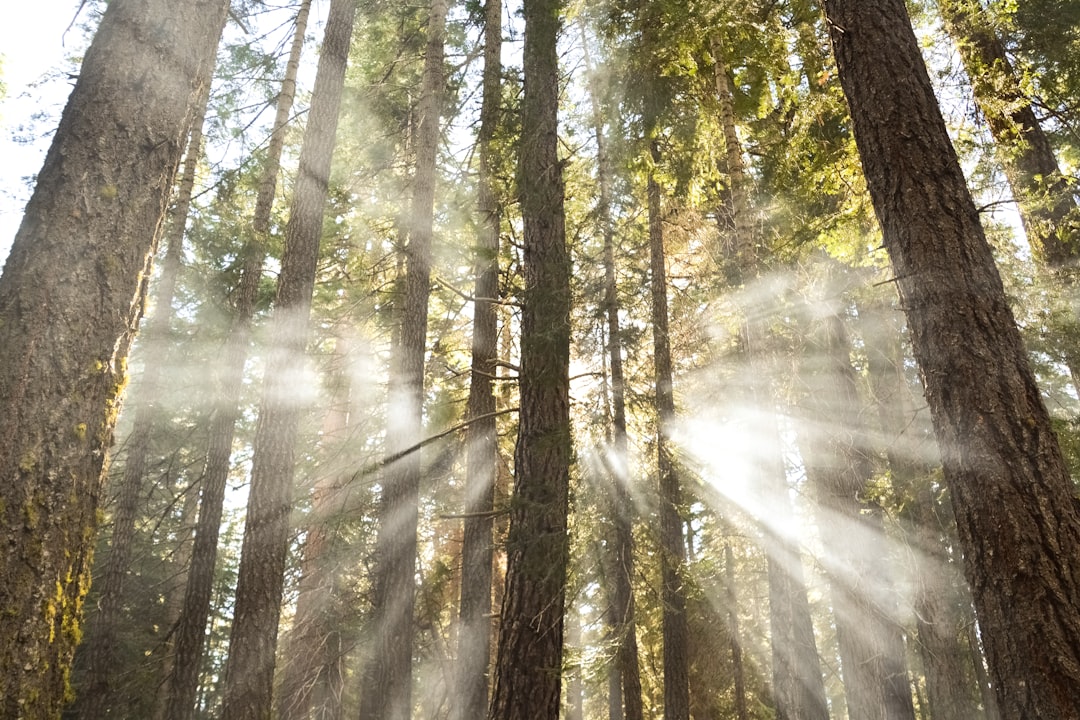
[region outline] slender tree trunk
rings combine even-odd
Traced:
[[[747,391],[755,415],[751,420],[755,427],[753,435],[763,441],[757,464],[763,497],[772,514],[771,525],[764,528],[768,570],[773,690],[779,720],[828,720],[828,710],[799,549],[791,539],[782,535],[793,519],[771,384],[767,378],[755,373],[750,376]],[[725,140],[726,160],[731,197],[734,267],[733,278],[754,277],[759,271],[763,251],[755,240],[747,188],[749,181],[736,131],[733,98],[719,40],[714,34],[711,39],[715,82]],[[741,352],[747,367],[764,367],[768,360],[764,347],[766,331],[760,314],[755,308],[743,308]]]
[[[915,720],[902,631],[893,619],[895,588],[887,570],[888,553],[881,507],[863,499],[873,474],[867,431],[863,426],[854,370],[850,360],[850,343],[841,318],[835,312],[819,320],[803,373],[807,393],[805,421],[798,435],[807,476],[816,489],[818,525],[825,556],[824,563],[831,585],[835,623],[849,716],[864,719]]]
[[[142,343],[145,348],[144,371],[137,400],[133,430],[125,444],[127,448],[123,475],[119,482],[109,552],[105,558],[102,585],[96,612],[87,619],[94,627],[94,640],[85,645],[87,674],[72,709],[74,717],[95,720],[112,712],[117,701],[117,678],[121,673],[115,638],[122,619],[123,586],[129,569],[136,520],[152,443],[163,419],[159,405],[161,397],[163,371],[170,347],[169,332],[173,316],[173,303],[182,263],[183,243],[198,163],[201,158],[204,122],[210,95],[210,84],[206,83],[192,122],[184,163],[174,203],[170,209],[165,242],[165,252],[155,302],[155,310],[148,320]]]
[[[872,199],[894,267],[941,452],[970,583],[1001,713],[1006,717],[1055,720],[1075,716],[1080,687],[1080,517],[1073,499],[1071,481],[1032,373],[997,270],[941,115],[902,0],[867,3],[851,0],[826,0],[825,5],[842,85],[851,108],[855,134]]]
[[[1060,268],[1073,264],[1080,258],[1080,216],[1075,197],[1060,169],[1051,144],[1038,119],[1029,99],[1023,95],[1020,80],[1007,55],[1003,44],[992,27],[987,13],[978,0],[939,0],[938,4],[948,33],[953,38],[971,82],[975,99],[998,149],[1006,177],[1015,197],[1029,242],[1037,258],[1051,267]]]
[[[664,676],[664,715],[667,720],[689,720],[689,645],[684,578],[686,570],[686,550],[681,516],[682,494],[678,470],[674,459],[669,434],[671,424],[675,419],[672,366],[669,331],[667,288],[660,186],[650,173],[647,186],[650,260],[651,309],[654,351],[654,366],[657,419],[657,443],[660,505],[661,585]],[[655,142],[651,150],[653,162],[658,162],[661,155]]]
[[[562,165],[558,158],[557,114],[559,91],[557,40],[560,31],[560,0],[525,0],[524,91],[519,182],[524,231],[524,293],[521,322],[520,408],[518,441],[515,453],[515,483],[507,545],[507,578],[502,608],[498,652],[489,720],[556,720],[559,714],[565,592],[568,558],[569,469],[571,450],[569,411],[570,261],[566,246]]]
[[[210,609],[220,527],[236,422],[239,416],[240,391],[251,338],[251,325],[255,310],[285,136],[295,96],[296,82],[312,0],[303,0],[297,14],[291,48],[281,89],[277,99],[276,115],[258,190],[253,218],[254,239],[243,251],[243,262],[235,307],[222,357],[222,366],[218,382],[218,402],[210,422],[209,437],[192,558],[180,619],[176,631],[175,658],[168,688],[167,720],[190,720],[196,705],[200,667]]]
[[[632,492],[633,480],[630,470],[625,402],[626,388],[622,356],[623,348],[619,322],[619,302],[616,279],[615,252],[615,234],[611,205],[611,169],[608,157],[599,96],[594,84],[590,81],[590,99],[592,107],[594,139],[597,145],[597,182],[599,193],[597,212],[603,233],[604,301],[608,339],[607,355],[610,366],[612,412],[610,446],[606,465],[610,479],[611,496],[608,506],[614,529],[613,574],[611,631],[616,643],[615,671],[620,675],[609,686],[619,692],[612,700],[612,720],[643,720],[643,709],[633,590],[634,564],[633,519],[636,513]],[[591,61],[583,27],[582,40],[587,70],[592,77]]]
[[[54,717],[67,697],[71,657],[78,639],[82,600],[87,590],[101,480],[125,380],[125,358],[140,319],[152,257],[199,96],[208,82],[226,7],[222,0],[195,0],[185,4],[149,0],[120,0],[109,5],[88,51],[0,279],[0,459],[0,546],[0,704],[0,715],[11,717]]]
[[[278,691],[278,719],[283,720],[305,720],[313,715],[320,720],[329,720],[341,716],[342,668],[343,656],[341,626],[343,620],[336,608],[338,597],[338,541],[336,528],[344,513],[342,482],[351,472],[331,459],[320,465],[320,474],[314,484],[301,565],[297,604],[291,629],[286,640],[287,652]],[[332,458],[338,454],[348,439],[350,394],[349,367],[349,345],[345,339],[338,337],[335,349],[330,403],[323,421],[320,441],[322,454]]]
[[[222,716],[223,720],[265,720],[270,717],[277,634],[289,534],[289,522],[295,466],[294,453],[299,421],[306,408],[289,399],[294,380],[302,372],[309,333],[309,319],[333,152],[357,0],[332,0],[299,161],[299,175],[285,233],[285,248],[274,307],[269,355],[254,442],[251,482],[228,655]]]
[[[475,260],[474,313],[470,386],[467,413],[474,421],[467,430],[466,500],[463,533],[458,639],[457,697],[453,704],[455,720],[476,720],[486,713],[489,694],[493,557],[493,518],[495,483],[499,457],[495,412],[497,405],[493,387],[497,369],[498,329],[500,203],[495,195],[492,144],[499,122],[501,99],[502,4],[500,0],[487,0],[485,8],[483,91],[479,137],[478,211],[480,216]]]
[[[874,306],[859,306],[859,315],[872,391],[875,400],[894,488],[904,499],[907,510],[900,518],[910,525],[907,536],[914,546],[913,561],[916,582],[913,602],[916,615],[916,631],[914,643],[922,661],[928,703],[934,720],[964,720],[978,716],[975,698],[975,684],[970,676],[972,661],[981,662],[981,654],[966,652],[960,640],[964,634],[960,603],[970,603],[970,597],[956,562],[949,558],[940,528],[946,525],[936,509],[931,484],[933,470],[937,463],[937,449],[932,437],[920,431],[927,425],[917,418],[900,346],[901,328],[892,310]]]
[[[432,255],[436,166],[443,92],[444,37],[447,8],[446,0],[433,0],[430,10],[417,131],[416,168],[412,198],[402,303],[399,309],[400,341],[394,354],[388,398],[387,452],[393,457],[422,440],[425,353],[427,345],[427,319]],[[420,452],[411,452],[394,460],[384,471],[376,541],[372,616],[368,622],[371,651],[365,668],[361,698],[361,715],[372,720],[405,720],[412,712],[412,661],[414,630],[413,626],[420,481],[422,472]]]

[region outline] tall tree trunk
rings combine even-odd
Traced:
[[[334,610],[339,596],[337,561],[338,534],[335,527],[341,522],[344,511],[342,481],[350,474],[349,469],[331,459],[321,464],[311,495],[311,508],[303,547],[296,609],[290,631],[286,639],[287,654],[278,689],[278,719],[283,720],[305,720],[313,715],[320,720],[332,720],[340,716],[343,672],[342,619]],[[349,343],[339,336],[335,346],[331,396],[320,434],[321,455],[335,458],[348,440],[350,395]]]
[[[230,636],[222,714],[224,720],[267,720],[271,712],[277,633],[287,553],[298,422],[307,408],[290,399],[295,379],[303,370],[309,333],[309,318],[333,153],[357,0],[331,0],[299,165],[299,173],[285,233],[285,247],[274,306],[270,345],[253,448],[251,483],[238,577],[234,618]]]
[[[998,149],[1007,180],[1012,189],[1029,242],[1037,258],[1053,268],[1061,268],[1080,260],[1080,213],[1072,190],[1061,172],[1051,144],[1036,115],[1031,102],[1022,92],[1020,79],[1013,67],[987,13],[978,0],[939,0],[938,5],[948,33],[954,40],[972,85],[973,94]]]
[[[765,504],[770,508],[772,525],[764,527],[768,566],[773,692],[779,720],[828,720],[828,710],[799,549],[793,540],[783,535],[783,529],[790,526],[792,512],[771,383],[756,372],[749,379],[747,394],[755,414],[751,421],[755,426],[753,435],[763,441],[756,468]],[[749,278],[758,274],[764,251],[755,240],[747,186],[749,182],[735,125],[734,104],[721,44],[715,33],[711,38],[715,82],[725,140],[726,164],[731,191],[733,278]],[[768,360],[764,345],[766,332],[762,315],[756,308],[743,308],[741,355],[747,367],[764,367]]]
[[[483,717],[487,709],[489,690],[493,557],[492,537],[495,482],[498,465],[498,443],[495,410],[494,380],[497,373],[500,204],[494,190],[493,141],[499,122],[501,95],[502,0],[487,0],[485,7],[483,91],[479,137],[478,213],[479,221],[475,259],[474,312],[471,369],[467,414],[473,421],[467,431],[466,497],[462,547],[462,564],[458,632],[457,691],[453,709],[455,720],[473,720]]]
[[[970,595],[955,561],[950,560],[940,528],[947,524],[939,515],[931,484],[937,457],[936,445],[929,433],[920,432],[928,424],[917,419],[900,344],[901,328],[894,311],[882,307],[861,304],[858,309],[870,380],[895,491],[903,497],[907,508],[900,519],[910,525],[907,535],[914,548],[913,563],[916,582],[913,601],[916,617],[914,644],[922,661],[928,703],[934,720],[963,720],[979,716],[975,700],[976,685],[969,673],[973,661],[981,663],[981,655],[977,648],[967,653],[960,640],[964,635],[961,603],[970,604]]]
[[[387,451],[390,457],[398,456],[384,471],[378,518],[379,525],[376,539],[372,613],[368,623],[371,648],[365,669],[361,697],[361,715],[372,720],[405,720],[412,712],[412,669],[415,583],[420,482],[422,473],[420,452],[398,455],[422,440],[425,353],[427,345],[427,322],[431,267],[436,167],[443,88],[444,40],[447,0],[433,0],[430,10],[417,131],[416,164],[411,208],[402,304],[398,310],[400,341],[395,349],[388,396]]]
[[[217,0],[171,3],[157,0],[121,0],[108,5],[66,107],[0,279],[0,476],[0,547],[0,715],[11,717],[54,717],[67,697],[71,658],[78,639],[82,600],[87,589],[101,482],[125,379],[125,359],[140,319],[151,262],[194,111],[210,75],[227,3]]]
[[[240,391],[251,338],[251,328],[260,284],[281,157],[296,90],[296,81],[312,0],[303,0],[297,14],[290,53],[278,98],[274,123],[260,180],[252,222],[255,237],[243,252],[242,269],[228,336],[222,355],[222,365],[218,381],[217,405],[211,419],[192,558],[180,619],[176,631],[175,658],[168,688],[167,720],[190,720],[195,709],[199,677],[211,601],[220,527],[236,422],[240,413]]]
[[[1055,720],[1074,716],[1080,689],[1080,518],[1072,494],[1071,481],[1032,373],[994,261],[935,98],[903,1],[826,0],[825,5],[841,81],[851,109],[855,134],[872,199],[895,270],[939,445],[972,591],[1001,712],[1005,716]]]
[[[74,717],[95,720],[112,712],[117,699],[117,678],[120,674],[116,643],[117,630],[123,620],[121,606],[125,579],[129,569],[136,522],[151,446],[163,419],[159,405],[162,391],[162,377],[170,347],[169,332],[174,313],[172,306],[182,264],[184,238],[198,164],[201,158],[204,122],[210,95],[210,83],[206,83],[192,122],[184,163],[175,199],[169,213],[161,275],[156,289],[155,308],[148,321],[142,342],[145,348],[144,370],[137,400],[133,429],[125,444],[127,448],[123,474],[118,485],[109,555],[105,557],[102,585],[96,612],[88,617],[94,628],[93,640],[85,645],[87,674],[71,711]]]
[[[661,583],[664,684],[664,716],[669,720],[689,720],[689,645],[684,578],[686,571],[686,552],[681,515],[682,495],[679,473],[673,456],[669,432],[675,416],[668,310],[666,270],[660,186],[650,172],[647,185],[650,263],[651,316],[653,331],[655,394],[657,417],[657,441],[660,511]],[[651,149],[653,163],[658,163],[660,158],[659,146],[654,142]]]
[[[569,412],[570,262],[566,245],[562,169],[558,156],[557,112],[559,101],[558,42],[561,0],[525,0],[524,87],[519,177],[524,233],[524,293],[521,322],[520,408],[518,440],[515,453],[515,483],[507,545],[507,578],[502,608],[498,652],[489,720],[556,720],[559,715],[566,582],[568,559],[569,470],[571,447]]]
[[[831,585],[833,609],[849,716],[864,719],[914,720],[914,710],[906,664],[903,634],[894,620],[895,587],[887,569],[888,552],[881,506],[864,499],[873,473],[867,429],[863,426],[854,370],[850,360],[850,343],[841,317],[834,311],[818,320],[809,348],[811,356],[804,360],[803,377],[807,394],[805,404],[806,418],[799,430],[799,443],[809,481],[815,487],[819,531],[825,555],[823,563]]]
[[[613,557],[613,582],[611,606],[611,632],[616,644],[614,668],[619,677],[611,681],[610,688],[618,691],[612,699],[612,720],[642,720],[644,714],[639,664],[633,588],[634,564],[633,519],[636,513],[632,492],[633,480],[630,470],[625,402],[626,388],[622,358],[623,347],[619,321],[619,302],[616,278],[615,253],[615,230],[612,215],[611,186],[611,169],[604,132],[600,100],[592,74],[591,61],[583,26],[582,43],[587,70],[590,76],[589,88],[594,138],[597,145],[597,183],[599,192],[597,211],[603,236],[604,302],[608,339],[607,356],[610,366],[612,412],[610,442],[606,464],[611,492],[608,508],[614,528]]]

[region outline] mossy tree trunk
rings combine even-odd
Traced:
[[[170,3],[160,0],[120,0],[109,4],[86,56],[0,279],[0,476],[0,547],[0,716],[46,718],[57,716],[65,700],[72,653],[80,635],[81,603],[87,589],[103,468],[110,447],[125,376],[126,356],[141,316],[152,257],[199,96],[208,82],[227,4],[221,0]]]

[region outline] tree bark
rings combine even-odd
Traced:
[[[161,275],[156,289],[155,308],[148,321],[142,342],[145,349],[144,370],[136,404],[133,429],[125,444],[127,448],[123,474],[118,485],[109,554],[105,557],[102,585],[96,612],[87,618],[94,624],[94,640],[84,645],[80,652],[86,652],[87,673],[71,710],[74,717],[94,720],[115,711],[118,675],[122,675],[117,652],[116,636],[119,625],[123,620],[121,607],[125,580],[129,569],[137,515],[152,443],[162,421],[159,405],[162,386],[162,376],[170,344],[168,335],[174,313],[172,306],[182,264],[183,244],[197,168],[201,158],[204,122],[210,95],[210,83],[206,83],[193,119],[176,197],[169,213]]]
[[[872,199],[894,267],[941,452],[974,601],[984,639],[990,672],[1003,716],[1055,720],[1074,716],[1080,693],[1080,523],[1068,473],[1029,364],[997,270],[941,115],[902,0],[881,0],[875,4],[847,0],[826,0],[825,5],[842,85],[851,109],[856,139]]]
[[[746,689],[745,674],[737,598],[734,559],[734,555],[730,542],[724,545],[725,590],[725,602],[727,606],[727,627],[731,654],[733,677],[733,692],[736,720],[750,720]]]
[[[280,92],[266,160],[261,174],[253,219],[254,240],[243,251],[243,264],[229,333],[222,355],[222,366],[218,380],[218,402],[210,422],[209,436],[192,557],[180,618],[176,631],[175,656],[168,685],[167,720],[190,720],[195,709],[201,661],[210,609],[220,527],[236,422],[239,416],[240,391],[251,338],[251,324],[255,310],[282,152],[296,90],[296,81],[312,0],[303,0],[296,17],[292,43]]]
[[[306,408],[290,398],[295,380],[302,372],[309,333],[309,318],[338,120],[357,0],[332,0],[299,161],[299,175],[285,233],[285,248],[273,314],[270,347],[254,443],[251,481],[227,663],[222,716],[224,720],[267,720],[271,712],[276,643],[288,542],[296,438],[299,421]]]
[[[493,383],[497,371],[498,327],[500,205],[494,190],[493,141],[499,123],[501,94],[502,0],[487,0],[485,6],[483,90],[479,144],[478,206],[479,222],[475,260],[474,311],[471,370],[467,414],[473,421],[466,434],[467,451],[465,520],[463,528],[461,585],[459,610],[457,698],[453,705],[454,720],[472,720],[483,717],[487,709],[489,691],[493,558],[493,518],[495,483],[499,458],[495,412],[497,406]]]
[[[109,5],[83,63],[0,279],[0,439],[0,473],[5,479],[0,490],[0,615],[0,714],[9,717],[54,717],[65,700],[72,653],[78,640],[82,600],[87,589],[102,476],[125,381],[126,356],[141,316],[151,261],[198,98],[208,82],[227,4],[221,0],[196,0],[182,4],[148,0],[120,0]]]
[[[432,254],[437,151],[439,139],[443,88],[444,41],[447,0],[433,0],[429,17],[416,140],[416,167],[411,207],[402,305],[398,310],[401,337],[395,348],[388,395],[387,452],[395,460],[384,470],[376,539],[372,613],[368,623],[371,651],[365,667],[361,697],[361,715],[372,720],[406,720],[412,713],[412,668],[417,535],[422,454],[418,451],[399,455],[422,440],[424,379]]]
[[[557,114],[559,91],[557,40],[559,33],[561,1],[557,0],[525,0],[524,87],[519,175],[520,198],[524,225],[524,295],[522,308],[519,430],[515,456],[515,483],[507,545],[507,580],[502,609],[497,660],[489,720],[556,720],[559,714],[565,592],[568,558],[569,467],[571,452],[569,409],[570,263],[566,245],[562,164],[558,158]]]

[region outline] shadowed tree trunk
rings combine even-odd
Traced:
[[[689,646],[684,578],[686,570],[686,550],[681,516],[682,492],[678,470],[673,457],[669,433],[675,414],[669,328],[666,270],[660,186],[650,172],[647,189],[650,265],[651,317],[653,330],[655,397],[657,416],[657,443],[660,511],[661,581],[664,687],[664,716],[669,720],[689,720]],[[659,149],[654,141],[651,151],[653,163],[659,163]]]
[[[557,114],[559,94],[557,39],[560,31],[560,0],[525,0],[524,85],[519,175],[520,196],[524,229],[524,292],[521,321],[520,409],[518,439],[515,454],[515,482],[507,544],[507,575],[489,720],[556,720],[559,716],[565,592],[568,558],[569,469],[571,450],[569,411],[570,262],[566,246],[562,165],[558,158]]]
[[[938,441],[993,684],[1003,717],[1054,720],[1075,717],[1080,681],[1080,519],[1072,493],[1071,481],[1032,373],[994,261],[937,104],[903,0],[826,0],[825,6],[841,81],[852,113],[854,131],[872,199],[897,278]]]
[[[210,422],[209,436],[191,564],[179,622],[176,629],[175,656],[168,686],[167,720],[190,720],[195,708],[201,662],[211,601],[220,527],[236,422],[239,416],[240,391],[251,338],[251,324],[257,300],[282,152],[296,90],[296,81],[312,0],[303,0],[297,13],[291,48],[278,98],[273,128],[260,178],[252,222],[254,238],[243,252],[241,273],[218,381],[217,405]]]
[[[483,91],[479,137],[478,213],[479,222],[475,260],[474,313],[470,386],[467,413],[472,422],[466,433],[467,453],[465,516],[463,530],[458,639],[457,696],[453,704],[455,720],[477,720],[486,714],[489,692],[491,629],[493,540],[492,536],[495,482],[498,465],[498,443],[495,413],[497,407],[493,386],[497,371],[498,325],[500,206],[493,187],[492,144],[498,126],[501,95],[502,4],[500,0],[487,0],[485,7]]]
[[[144,371],[136,404],[134,426],[125,444],[127,448],[123,473],[118,486],[109,555],[105,558],[102,587],[96,612],[88,618],[94,626],[94,638],[79,651],[88,653],[86,660],[87,673],[71,710],[75,717],[93,720],[116,710],[118,665],[116,637],[122,618],[123,585],[129,569],[136,520],[152,443],[163,420],[159,406],[163,373],[170,347],[169,331],[173,316],[173,301],[182,264],[183,243],[197,167],[201,157],[204,123],[211,86],[207,82],[193,120],[176,198],[170,211],[165,240],[165,251],[153,312],[148,320],[142,343],[145,348]]]
[[[0,279],[0,464],[0,617],[0,715],[7,717],[54,717],[65,702],[72,655],[78,639],[82,600],[87,589],[102,476],[125,381],[126,356],[141,316],[151,262],[197,102],[208,82],[227,4],[221,0],[195,0],[185,4],[151,0],[118,0],[107,7],[61,119]]]
[[[307,408],[292,397],[306,357],[310,311],[340,106],[356,8],[356,0],[331,0],[299,163],[299,173],[285,233],[285,246],[272,320],[271,337],[253,449],[251,485],[241,554],[233,624],[231,628],[222,713],[223,720],[268,720],[271,712],[277,633],[286,562],[295,462],[295,445],[299,421]]]
[[[398,312],[400,339],[395,348],[388,395],[387,452],[394,459],[383,472],[374,563],[372,613],[368,623],[370,649],[364,671],[360,715],[371,720],[406,720],[412,713],[412,671],[418,514],[422,454],[417,451],[401,454],[422,440],[424,379],[432,254],[436,168],[443,89],[444,40],[447,0],[433,0],[429,17],[416,140],[416,166],[409,224],[403,297]]]

